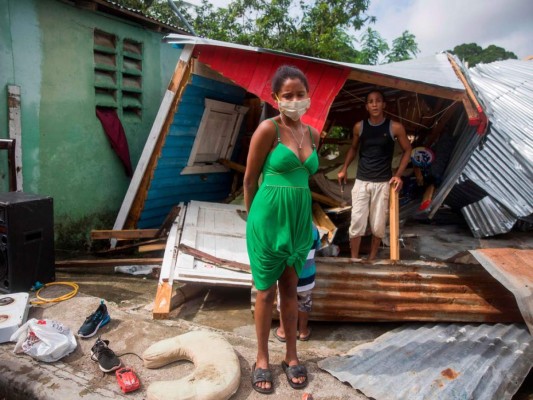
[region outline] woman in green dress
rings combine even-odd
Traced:
[[[312,202],[308,179],[318,168],[318,157],[316,149],[319,142],[319,134],[313,127],[303,125],[300,118],[310,106],[309,87],[306,76],[298,68],[291,66],[280,66],[272,79],[272,96],[277,102],[280,114],[274,118],[263,121],[254,132],[251,140],[244,180],[244,200],[248,212],[247,227],[247,244],[253,279],[257,290],[254,316],[258,343],[257,359],[252,369],[252,386],[259,393],[272,393],[274,389],[269,363],[268,342],[272,318],[272,310],[277,280],[280,293],[281,309],[286,338],[286,353],[281,365],[291,386],[296,389],[304,388],[308,382],[306,368],[299,362],[296,348],[297,314],[297,286],[298,278],[312,244]],[[262,184],[257,184],[262,173]]]

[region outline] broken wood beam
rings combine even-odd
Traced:
[[[138,251],[142,253],[142,252],[146,252],[159,251],[165,250],[166,246],[166,243],[153,243],[155,244],[151,244],[143,245],[139,246]]]
[[[332,207],[342,207],[341,203],[328,196],[323,195],[312,191],[311,194],[313,200]]]
[[[232,271],[251,273],[251,270],[249,265],[241,263],[234,261],[227,260],[216,257],[212,255],[186,245],[182,243],[178,247],[179,251],[183,253],[191,256],[199,260],[207,263],[216,265],[218,267],[225,269],[234,270]]]
[[[172,284],[164,281],[159,283],[154,303],[153,315],[153,319],[163,319],[167,318],[170,311],[172,290]]]
[[[218,162],[224,166],[228,168],[244,174],[246,169],[246,168],[244,165],[236,163],[232,161],[225,159],[219,159]]]
[[[90,236],[91,240],[108,239],[130,240],[139,239],[150,238],[148,239],[156,238],[159,231],[158,229],[129,229],[125,230],[92,230]]]
[[[163,258],[129,258],[127,259],[101,259],[79,260],[61,260],[55,262],[55,268],[65,268],[88,267],[108,267],[113,266],[136,265],[161,265]]]
[[[172,296],[172,285],[166,281],[159,283],[153,310],[153,318],[158,320],[167,319],[170,311],[179,307],[187,301],[192,299],[203,293],[206,289],[206,287],[202,285],[190,284],[186,284],[176,289],[176,293]]]
[[[181,209],[180,205],[175,205],[168,214],[165,219],[156,233],[156,237],[160,237],[168,235],[173,223],[179,214],[181,210]]]
[[[206,287],[202,285],[188,283],[176,289],[176,293],[172,296],[170,310],[174,309],[182,305],[189,300],[194,298],[203,293],[206,289]]]
[[[97,252],[97,254],[102,255],[110,255],[120,253],[125,250],[127,250],[145,245],[150,245],[148,244],[156,243],[161,241],[161,239],[157,238],[155,239],[151,239],[146,241],[134,243],[132,243],[125,245],[100,251]]]

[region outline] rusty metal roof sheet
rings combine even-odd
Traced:
[[[321,321],[417,321],[492,322],[524,322],[512,293],[493,277],[480,265],[472,265],[413,260],[404,260],[396,263],[389,260],[382,260],[371,262],[356,262],[352,259],[342,258],[316,257],[316,285],[313,291],[313,308],[309,316],[310,320]],[[255,306],[256,289],[252,288],[252,307]]]
[[[411,399],[409,400],[446,399],[508,400],[512,398],[524,380],[533,364],[533,339],[523,324],[502,325],[472,324],[413,324],[398,328],[383,335],[374,341],[352,349],[349,356],[340,356],[330,357],[318,362],[318,366],[360,391],[366,396],[381,400]]]
[[[514,294],[521,312],[532,335],[533,335],[533,250],[523,250],[508,248],[494,248],[492,249],[485,249],[471,250],[472,255],[481,263],[486,270]]]

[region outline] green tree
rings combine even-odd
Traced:
[[[182,14],[192,26],[196,34],[202,37],[229,42],[277,50],[327,59],[368,64],[376,64],[389,50],[389,45],[377,32],[368,27],[361,39],[362,49],[356,49],[357,40],[350,33],[360,31],[365,25],[374,23],[376,18],[366,14],[371,0],[314,0],[310,2],[302,0],[234,0],[224,8],[214,8],[210,2],[202,0],[201,6],[188,10],[181,0],[174,2]],[[117,0],[120,4],[137,9],[164,22],[185,29],[184,24],[173,13],[166,0]],[[406,31],[393,42],[393,50],[390,55],[390,60],[405,59],[419,51],[414,36]]]
[[[415,39],[415,35],[412,34],[407,31],[404,31],[401,36],[393,40],[392,44],[393,46],[392,50],[386,55],[387,63],[407,60],[412,58],[417,56],[416,55],[419,51],[418,46]]]
[[[517,56],[513,52],[509,52],[502,48],[494,45],[490,45],[484,49],[475,43],[471,43],[467,44],[462,44],[454,47],[453,51],[448,51],[454,54],[462,60],[468,63],[468,67],[472,67],[479,63],[488,63],[508,59],[517,59]]]
[[[381,36],[378,32],[369,27],[362,36],[361,39],[362,49],[356,61],[361,64],[376,65],[381,55],[385,54],[389,49],[389,47],[387,43]]]
[[[230,40],[238,43],[329,59],[348,61],[355,61],[358,51],[353,47],[354,39],[347,32],[351,29],[359,29],[367,22],[375,21],[374,17],[365,16],[369,0],[317,0],[311,4],[289,0],[235,0],[229,4],[227,8],[214,10],[210,4],[203,0],[202,6],[197,10],[197,16],[194,22],[194,28],[202,36],[220,40]]]

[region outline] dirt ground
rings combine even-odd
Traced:
[[[270,336],[271,361],[274,377],[275,394],[267,397],[257,393],[250,386],[250,373],[255,357],[255,332],[250,303],[250,289],[207,286],[200,288],[198,295],[171,311],[168,320],[152,320],[152,309],[157,287],[157,278],[115,273],[111,267],[96,267],[91,270],[63,269],[57,271],[57,281],[76,282],[79,286],[79,294],[73,298],[53,305],[32,308],[28,317],[59,319],[76,332],[87,315],[94,311],[102,298],[108,304],[112,321],[98,333],[110,341],[110,346],[117,354],[132,353],[121,357],[122,361],[136,370],[143,385],[141,390],[123,396],[132,399],[146,399],[146,387],[154,380],[172,379],[192,371],[192,363],[178,362],[157,370],[146,370],[138,357],[153,342],[194,330],[209,330],[221,334],[233,347],[239,359],[241,372],[240,385],[232,400],[273,398],[278,399],[301,399],[303,391],[291,390],[279,365],[283,357],[284,345]],[[90,360],[90,351],[95,338],[78,340],[78,349],[55,365],[45,365],[25,356],[15,356],[12,351],[13,343],[0,344],[0,399],[33,399],[84,398],[85,400],[123,397],[112,374],[102,374],[95,363]],[[318,368],[317,362],[326,357],[345,354],[358,345],[372,341],[384,333],[401,325],[397,323],[343,323],[311,322],[312,336],[310,341],[298,343],[299,356],[309,370],[309,385],[305,392],[312,393],[315,399],[367,399],[364,395]],[[404,246],[401,251],[402,258],[414,258],[438,260],[447,260],[470,249],[492,247],[533,248],[533,235],[521,232],[489,240],[475,239],[462,227],[424,225],[415,228],[405,227],[403,231],[405,235]],[[513,400],[533,400],[533,375],[531,372]],[[385,257],[387,249],[383,248],[380,252]],[[54,297],[55,293],[49,293],[46,297]]]

